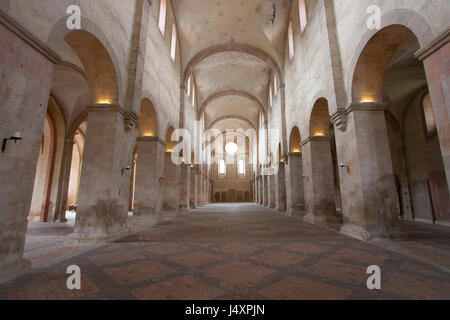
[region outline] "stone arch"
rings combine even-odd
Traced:
[[[310,114],[309,123],[309,137],[320,136],[326,136],[326,137],[330,136],[330,118],[329,111],[328,100],[324,98],[319,98],[314,104],[312,110]]]
[[[292,153],[300,153],[301,151],[301,141],[302,143],[300,131],[298,127],[296,126],[294,126],[290,132],[289,145],[289,152]]]
[[[247,123],[248,124],[256,131],[256,129],[254,125],[251,121],[246,118],[239,116],[233,115],[229,115],[227,116],[223,116],[219,118],[214,120],[211,124],[208,129],[212,128],[214,125],[222,121],[232,119],[240,120]]]
[[[169,124],[166,129],[165,134],[166,152],[170,152],[173,150],[177,143],[176,141],[171,141],[171,136],[174,131],[175,131],[175,127],[173,125]]]
[[[257,104],[259,108],[262,113],[265,113],[265,109],[260,101],[256,97],[249,93],[237,90],[231,90],[227,91],[219,92],[207,98],[200,108],[198,115],[198,117],[199,121],[202,114],[203,114],[209,104],[216,100],[217,100],[223,97],[230,96],[237,96],[245,98]]]
[[[50,33],[47,42],[51,49],[58,53],[61,42],[65,41],[69,44],[79,57],[85,69],[89,84],[90,90],[91,100],[93,104],[103,103],[112,104],[119,104],[123,96],[122,91],[122,80],[118,60],[112,48],[103,32],[92,22],[85,17],[81,17],[82,30],[69,30],[66,25],[66,18],[63,18],[57,22]]]
[[[186,87],[189,76],[193,71],[198,64],[208,57],[212,55],[224,52],[239,52],[251,55],[256,57],[262,61],[268,64],[271,68],[277,75],[280,81],[280,85],[284,85],[284,78],[282,70],[276,61],[268,54],[262,50],[249,45],[237,43],[231,43],[229,44],[222,44],[213,46],[205,49],[196,54],[189,62],[186,67],[183,75],[182,84]]]
[[[156,110],[152,102],[149,99],[145,98],[141,100],[141,104],[138,127],[140,136],[156,136],[157,138],[159,132],[158,117]]]
[[[406,9],[395,9],[382,16],[381,21],[381,30],[370,30],[365,33],[355,50],[354,53],[347,77],[346,82],[348,101],[359,102],[365,99],[360,99],[360,101],[355,101],[354,96],[354,80],[360,60],[371,41],[376,40],[376,36],[381,32],[385,32],[390,27],[403,28],[404,32],[409,31],[409,34],[413,34],[417,39],[422,48],[426,46],[433,38],[433,34],[430,27],[424,18],[418,13],[412,10]],[[366,99],[369,100],[370,96]]]
[[[332,110],[337,110],[334,108],[338,107],[334,104],[330,105],[330,101],[336,101],[332,99],[330,99],[332,95],[333,94],[325,90],[321,90],[318,92],[309,99],[307,117],[306,125],[302,128],[300,125],[299,127],[301,135],[305,137],[309,136],[311,120],[312,112],[313,114],[313,109],[315,106],[318,100],[323,99],[327,100],[329,111]],[[302,129],[306,130],[303,133]]]

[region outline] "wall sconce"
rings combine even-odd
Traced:
[[[303,175],[303,178],[307,181],[309,182],[309,177],[305,175]]]
[[[348,173],[349,171],[349,166],[344,164],[345,163],[340,162],[339,165],[340,168],[346,168],[347,170]]]
[[[23,139],[21,135],[21,132],[15,132],[15,134],[9,138],[7,138],[3,139],[2,149],[2,153],[4,153],[6,148],[7,142],[7,141],[12,140],[16,143],[21,140]]]
[[[127,167],[122,169],[122,176],[125,174],[123,173],[132,169],[130,168],[132,167],[128,166]]]

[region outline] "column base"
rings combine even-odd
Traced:
[[[333,218],[328,216],[324,216],[316,215],[309,213],[307,213],[303,218],[304,221],[311,224],[319,225],[332,228],[337,226],[337,218]]]
[[[29,274],[31,271],[31,261],[27,259],[21,259],[16,261],[8,264],[0,265],[0,285],[16,279]]]
[[[113,242],[130,235],[132,230],[127,226],[110,233],[102,232],[103,233],[94,232],[90,232],[76,231],[68,236],[68,240],[72,242],[83,243],[104,243]]]
[[[368,241],[373,239],[377,237],[378,236],[370,232],[361,226],[360,226],[353,224],[344,224],[341,228],[340,232],[343,234],[359,240]]]

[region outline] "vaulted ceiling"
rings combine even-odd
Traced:
[[[291,0],[173,0],[173,4],[178,24],[184,81],[190,74],[194,75],[200,113],[205,113],[206,127],[225,128],[256,128],[258,124],[258,113],[266,108],[271,73],[281,74]]]

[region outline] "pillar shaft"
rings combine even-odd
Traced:
[[[336,216],[335,195],[335,191],[331,151],[331,139],[326,137],[312,137],[302,143],[303,157],[303,165],[304,173],[306,214],[305,221],[312,223],[336,224],[337,220]]]
[[[59,220],[61,222],[67,222],[66,218],[67,202],[69,190],[69,186],[71,169],[73,152],[74,141],[73,137],[69,137],[66,141],[62,163],[61,169],[61,173],[59,186],[58,195],[55,212],[55,220]]]
[[[374,237],[387,235],[390,230],[390,221],[397,218],[399,213],[398,200],[394,178],[385,115],[386,105],[366,104],[355,104],[346,109],[348,121],[345,132],[336,129],[336,139],[339,162],[346,166],[340,168],[340,176],[344,221],[342,232],[365,240]]]
[[[134,219],[140,223],[145,224],[154,224],[158,222],[162,204],[161,193],[160,179],[162,175],[163,163],[165,152],[165,145],[159,138],[153,137],[141,137],[137,139],[136,177],[135,182]]]
[[[285,183],[286,179],[285,170],[286,172],[286,166],[284,162],[279,165],[278,173],[274,176],[276,185],[276,200],[275,198],[276,205],[276,209],[281,212],[285,212],[286,210],[286,187]]]
[[[30,268],[30,261],[23,259],[23,254],[27,224],[27,219],[30,209],[37,164],[48,101],[54,65],[58,60],[56,56],[46,48],[41,48],[41,53],[21,39],[21,35],[26,38],[22,28],[11,20],[6,29],[3,20],[9,20],[8,16],[0,11],[0,64],[2,68],[2,78],[0,90],[0,139],[9,138],[17,132],[21,132],[23,140],[16,142],[8,140],[5,151],[0,156],[0,284],[29,272]],[[40,47],[40,43],[35,43],[36,48]],[[14,28],[15,33],[11,32]]]
[[[79,197],[76,220],[75,233],[71,235],[72,239],[83,241],[111,241],[129,234],[129,229],[127,224],[128,214],[131,170],[126,170],[127,167],[131,168],[132,162],[132,148],[134,144],[134,130],[126,131],[124,111],[119,106],[97,106],[88,107],[88,126],[83,156],[83,164],[81,174],[79,190]]]
[[[302,153],[291,153],[289,156],[289,162],[286,168],[286,191],[287,213],[290,215],[300,215],[304,214],[305,206],[304,182],[303,173]]]

